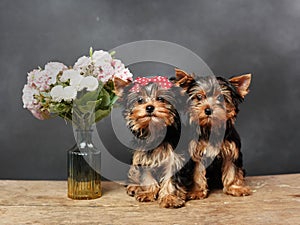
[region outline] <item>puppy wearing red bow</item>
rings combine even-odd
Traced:
[[[124,116],[127,122],[127,126],[135,136],[135,146],[131,167],[128,173],[129,183],[127,187],[127,192],[130,196],[134,196],[139,202],[146,202],[158,200],[160,206],[167,208],[176,208],[184,206],[185,202],[185,191],[175,175],[177,171],[179,171],[183,164],[183,160],[180,155],[174,151],[179,140],[181,127],[179,115],[174,106],[175,99],[173,93],[171,92],[172,84],[166,77],[157,76],[152,78],[137,78],[129,88],[129,94],[123,94],[125,102]]]

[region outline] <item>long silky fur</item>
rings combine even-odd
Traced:
[[[180,207],[184,204],[179,201],[174,203],[170,196],[176,196],[184,201],[185,197],[185,192],[183,184],[178,183],[182,181],[175,176],[176,172],[179,171],[183,164],[183,160],[180,154],[177,154],[174,150],[176,147],[180,138],[181,124],[179,115],[174,106],[175,100],[172,92],[161,88],[156,83],[152,83],[140,88],[139,93],[129,93],[126,99],[126,106],[124,112],[124,116],[127,121],[127,125],[135,137],[135,147],[132,162],[132,169],[129,173],[129,183],[136,183],[137,186],[141,184],[136,182],[142,182],[143,173],[146,171],[155,179],[160,189],[158,194],[159,201],[162,207]],[[143,114],[139,110],[135,111],[138,107],[142,108],[137,102],[138,97],[142,97],[146,101],[151,98],[151,104],[165,112],[157,115],[163,115],[163,118],[156,118],[153,120],[158,121],[152,125],[140,124],[142,122],[148,119],[138,119],[136,115]],[[161,143],[156,147],[152,149],[146,149],[157,139],[159,139],[161,125],[165,124],[166,132]],[[158,96],[164,99],[164,103],[156,101]],[[143,106],[148,104],[146,102]],[[134,193],[137,195],[140,193]]]
[[[181,182],[185,184],[187,192],[190,192],[190,199],[197,199],[206,197],[207,184],[209,189],[224,187],[224,192],[237,196],[250,194],[250,189],[244,185],[243,178],[245,175],[242,158],[240,137],[235,128],[234,125],[239,108],[239,104],[243,102],[244,96],[249,90],[244,90],[242,97],[237,87],[227,79],[220,77],[201,77],[196,81],[192,75],[189,75],[183,71],[179,70],[176,73],[176,78],[172,79],[175,84],[186,92],[188,96],[187,102],[189,106],[188,112],[192,129],[195,131],[196,136],[191,137],[189,148],[191,158],[179,173],[178,179],[182,179]],[[211,107],[215,113],[211,116],[215,119],[209,119],[204,116],[200,116],[201,112],[203,115],[205,107]],[[224,100],[223,105],[211,99],[206,101],[206,97],[214,96],[215,99],[222,94]],[[205,167],[199,172],[199,164],[205,165],[209,165],[206,169]],[[226,116],[225,118],[220,112],[219,116],[217,110],[224,111]],[[198,95],[205,96],[205,101],[198,97]],[[246,79],[251,79],[251,75],[245,75]],[[200,175],[207,178],[198,180]],[[195,181],[195,173],[199,173],[197,177]],[[212,136],[218,137],[211,141]],[[210,157],[215,157],[211,163]],[[216,126],[211,126],[214,121]],[[225,130],[225,135],[221,132]]]

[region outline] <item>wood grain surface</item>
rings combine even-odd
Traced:
[[[157,202],[149,203],[139,203],[133,198],[126,195],[124,186],[111,182],[103,182],[103,196],[95,200],[72,200],[67,198],[67,185],[66,181],[30,181],[0,180],[0,224],[87,224],[91,225],[96,224],[300,224],[300,174],[251,177],[246,178],[247,184],[252,188],[253,192],[252,196],[240,197],[234,197],[223,194],[221,190],[211,191],[207,199],[201,200],[196,200],[187,202],[185,207],[178,209],[169,209],[159,208]]]

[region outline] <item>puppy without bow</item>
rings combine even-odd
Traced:
[[[180,134],[180,121],[178,113],[173,104],[175,100],[170,89],[172,85],[165,77],[158,76],[151,78],[137,78],[134,82],[134,86],[129,90],[129,94],[125,97],[126,105],[124,114],[128,127],[136,138],[136,144],[131,167],[128,174],[129,180],[129,184],[127,187],[127,193],[142,202],[154,201],[158,198],[159,203],[161,207],[172,208],[182,207],[185,203],[185,192],[177,182],[174,175],[182,166],[182,158],[174,150],[178,142]]]
[[[241,143],[240,138],[234,126],[236,117],[239,110],[238,107],[243,100],[248,91],[251,79],[251,74],[232,77],[229,80],[221,77],[201,77],[196,81],[193,75],[188,74],[182,70],[176,69],[176,77],[174,81],[176,85],[182,88],[188,96],[188,101],[189,107],[188,111],[190,123],[196,126],[196,137],[191,140],[189,146],[190,159],[194,162],[192,172],[193,185],[188,188],[187,199],[201,199],[206,197],[208,193],[208,188],[207,181],[221,181],[223,186],[223,191],[228,194],[236,196],[250,195],[251,191],[244,183],[244,171],[242,167],[242,162]],[[205,161],[209,159],[213,160],[212,164],[206,169]]]

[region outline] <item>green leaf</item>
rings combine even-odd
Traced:
[[[119,97],[116,95],[115,94],[112,98],[111,103],[111,105],[114,105],[118,99]]]
[[[102,89],[100,94],[101,102],[99,105],[100,109],[102,107],[106,107],[110,105],[110,96],[108,92],[104,89]]]
[[[51,97],[50,92],[40,92],[41,96],[50,98]]]
[[[92,113],[94,111],[95,107],[94,105],[78,105],[74,106],[77,107],[79,111],[78,113],[82,115],[89,113]]]
[[[97,89],[96,91],[90,92],[85,93],[84,95],[74,101],[75,104],[78,105],[86,105],[88,101],[93,101],[97,100],[98,93]]]
[[[53,104],[50,104],[49,108],[51,113],[56,113],[58,114],[70,112],[68,111],[71,110],[70,106],[67,105],[62,103],[56,103],[58,104],[51,103]]]
[[[114,91],[114,82],[111,80],[109,80],[104,86],[105,89],[110,93]]]
[[[111,108],[110,108],[106,110],[97,110],[95,113],[95,122],[99,121],[110,114]]]
[[[74,103],[77,105],[86,105],[88,101],[96,101],[103,88],[102,82],[101,84],[99,81],[99,85],[97,90],[89,92],[83,91],[80,93],[79,94],[80,97],[75,100]]]
[[[116,51],[113,51],[109,53],[112,57],[116,54]]]

